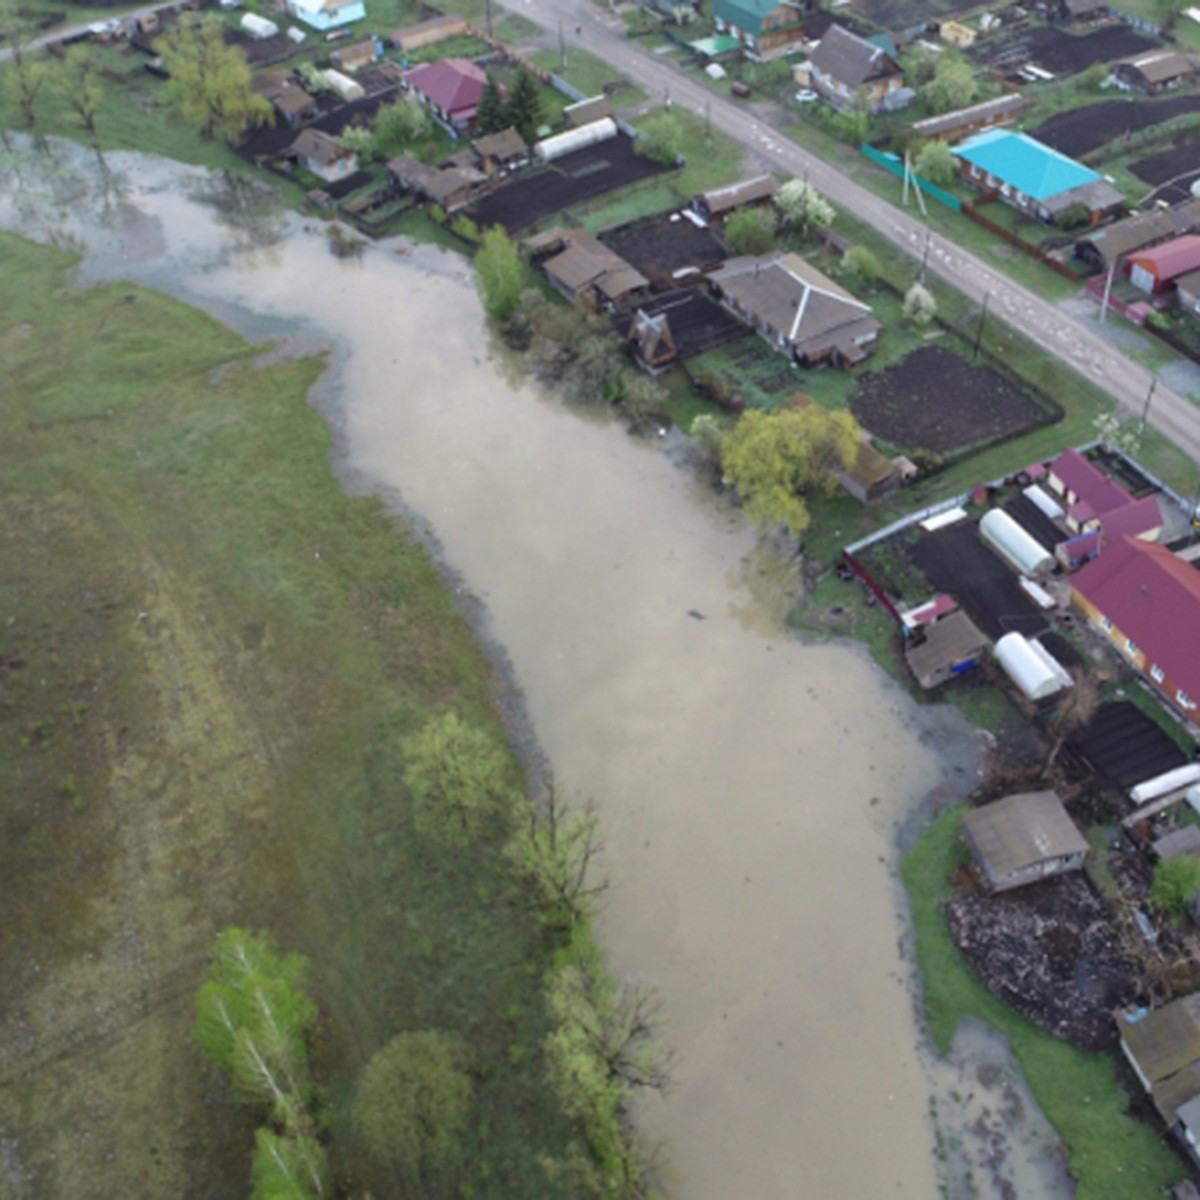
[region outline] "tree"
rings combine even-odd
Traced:
[[[832,224],[834,217],[833,207],[811,184],[793,178],[785,183],[776,195],[775,204],[786,223],[806,237],[812,227],[826,227]]]
[[[942,141],[930,141],[923,146],[917,155],[913,167],[916,175],[940,187],[946,187],[953,183],[957,173],[956,160],[948,145]]]
[[[378,151],[378,139],[376,133],[371,129],[361,126],[348,126],[342,130],[339,139],[342,145],[356,154],[361,161],[367,161],[373,158]]]
[[[1080,74],[1076,80],[1077,87],[1081,90],[1094,91],[1100,89],[1102,85],[1108,78],[1110,74],[1110,68],[1104,63],[1095,63]]]
[[[1149,892],[1150,903],[1160,912],[1177,919],[1183,916],[1192,897],[1200,888],[1200,860],[1189,855],[1181,855],[1175,858],[1160,861],[1155,868],[1153,882]]]
[[[567,932],[593,915],[595,898],[607,887],[604,879],[594,879],[594,862],[599,850],[597,815],[591,808],[569,809],[560,799],[552,781],[541,806],[526,805],[522,823],[506,849],[509,859],[534,889],[542,922],[550,928]]]
[[[382,1162],[394,1166],[412,1178],[424,1180],[441,1174],[451,1162],[456,1144],[466,1128],[472,1108],[473,1086],[465,1069],[466,1049],[457,1037],[435,1030],[398,1034],[371,1058],[364,1072],[353,1105],[354,1120],[371,1152]]]
[[[482,135],[501,131],[509,126],[510,118],[498,85],[492,77],[488,76],[476,116],[477,131]]]
[[[743,208],[732,214],[725,223],[724,235],[732,248],[739,254],[755,255],[765,253],[774,247],[776,228],[774,214],[769,208]]]
[[[843,269],[866,285],[879,279],[882,274],[882,267],[876,255],[867,247],[860,245],[854,245],[845,252],[842,261]]]
[[[920,89],[920,97],[934,113],[942,113],[966,107],[974,99],[977,89],[977,80],[973,68],[958,56],[944,53],[938,62],[931,80]]]
[[[679,155],[683,136],[679,120],[673,113],[663,111],[653,114],[646,119],[638,130],[636,144],[637,152],[654,162],[666,165],[673,165]]]
[[[815,404],[769,413],[753,410],[744,414],[722,443],[722,465],[726,479],[742,499],[748,518],[762,529],[782,524],[793,537],[799,538],[808,527],[811,517],[805,495],[809,490],[830,491],[836,485],[835,466],[850,464],[857,455],[862,433],[852,414],[842,411],[831,413]]]
[[[533,145],[537,138],[537,132],[542,120],[542,101],[537,81],[527,68],[520,67],[506,106],[506,123],[515,127],[527,144]]]
[[[381,108],[375,119],[373,127],[380,143],[396,147],[410,144],[428,136],[431,125],[427,110],[415,96],[409,96]]]
[[[495,226],[482,234],[479,249],[475,257],[476,280],[487,315],[494,320],[504,322],[512,316],[521,297],[524,281],[524,270],[517,248],[502,227]]]
[[[929,324],[937,314],[937,303],[932,293],[919,282],[914,282],[905,294],[902,310],[904,320],[917,327]]]
[[[98,112],[105,98],[105,92],[95,60],[83,47],[77,46],[69,50],[64,65],[55,82],[63,101],[72,114],[73,119],[85,136],[89,145],[103,166],[104,162],[96,120]]]
[[[324,1148],[312,1137],[291,1137],[278,1135],[267,1127],[256,1130],[256,1151],[252,1166],[253,1187],[250,1200],[313,1200],[328,1194],[328,1166]]]
[[[414,800],[414,823],[421,833],[436,837],[454,846],[470,842],[492,818],[508,810],[516,797],[510,780],[511,765],[501,746],[485,732],[461,720],[455,713],[449,712],[428,721],[419,732],[405,740],[402,747],[406,763],[402,777]]]
[[[6,4],[0,9],[0,18],[9,48],[9,66],[3,73],[4,89],[14,102],[26,131],[33,136],[39,147],[44,147],[46,141],[38,128],[37,103],[52,76],[51,68],[44,57],[32,44],[33,30],[25,13],[18,11],[16,7]]]
[[[1111,452],[1116,451],[1132,457],[1137,455],[1140,449],[1141,441],[1136,424],[1132,422],[1124,424],[1114,412],[1098,414],[1093,423],[1096,433],[1105,448]]]
[[[250,68],[244,55],[237,47],[225,44],[223,25],[219,18],[210,15],[197,26],[180,27],[161,40],[163,59],[170,76],[169,91],[185,118],[199,126],[205,139],[219,135],[230,141],[240,138],[251,127],[274,122],[274,111],[270,102],[252,91]]]

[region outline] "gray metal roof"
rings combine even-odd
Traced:
[[[1037,863],[1086,852],[1087,844],[1054,792],[1048,791],[1016,794],[969,811],[964,818],[964,830],[980,861],[981,866],[990,879],[1001,880]]]
[[[1153,1087],[1200,1060],[1200,992],[1176,1000],[1132,1023],[1118,1021],[1120,1035],[1127,1051],[1137,1063],[1144,1077]]]
[[[835,24],[828,29],[810,58],[810,62],[819,72],[851,87],[858,87],[871,80],[902,73],[900,66],[885,50]]]

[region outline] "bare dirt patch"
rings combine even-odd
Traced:
[[[954,942],[985,985],[1012,1008],[1054,1036],[1091,1050],[1111,1050],[1116,1040],[1112,1011],[1134,1000],[1138,992],[1138,965],[1125,949],[1123,936],[1108,905],[1095,893],[1083,875],[1075,874],[1047,880],[994,897],[973,891],[946,906]]]
[[[849,398],[850,408],[865,429],[908,451],[924,450],[945,455],[974,446],[1004,440],[1049,422],[1054,418],[1016,384],[989,367],[970,363],[963,357],[941,347],[920,347],[896,364],[865,377]]]
[[[1157,101],[1149,101],[1131,96],[1065,111],[1054,115],[1033,130],[1033,136],[1056,150],[1076,158],[1084,156],[1121,137],[1139,132],[1188,113],[1200,111],[1200,95],[1185,95]]]
[[[1124,24],[1113,24],[1081,36],[1070,34],[1059,28],[1044,26],[1029,28],[1014,33],[1011,37],[994,40],[986,39],[968,52],[968,57],[985,66],[1012,68],[1031,62],[1058,75],[1074,75],[1097,63],[1105,63],[1157,48],[1159,43],[1136,33]]]
[[[724,244],[710,229],[698,227],[686,218],[675,216],[630,223],[602,234],[600,240],[651,280],[656,291],[676,288],[683,282],[694,282],[698,275],[719,266],[728,253]],[[687,272],[687,279],[678,276],[679,272]]]

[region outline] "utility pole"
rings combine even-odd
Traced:
[[[710,100],[706,99],[705,104],[705,149],[711,151],[713,147],[711,119],[711,104]]]
[[[490,39],[493,35],[492,10],[491,0],[486,0],[486,18],[487,32]]]
[[[1106,279],[1099,319],[1101,323],[1105,322],[1115,270],[1116,263],[1114,259],[1113,265],[1111,265]]]
[[[1152,398],[1156,389],[1157,383],[1157,378],[1155,375],[1152,379],[1145,401],[1139,424],[1138,433],[1140,437],[1143,432],[1148,415]]]
[[[930,254],[932,233],[931,230],[927,229],[924,250],[922,258],[918,282],[924,284],[928,260]]]
[[[973,361],[977,360],[980,351],[985,320],[987,313],[990,296],[990,292],[986,292],[984,298],[981,310],[976,336],[973,355]]]
[[[558,30],[560,53],[560,70],[565,70],[567,65],[567,59],[562,18],[558,22]]]

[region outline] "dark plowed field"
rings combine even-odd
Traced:
[[[697,287],[657,296],[638,307],[651,316],[666,313],[670,331],[680,359],[685,360],[746,335],[746,326],[725,309],[711,300]],[[621,313],[614,320],[614,327],[621,338],[627,337],[633,320],[633,313]]]
[[[849,399],[851,410],[866,430],[908,451],[925,450],[943,454],[1017,435],[1054,419],[1013,382],[988,367],[970,364],[964,357],[939,347],[921,347],[893,366],[864,377]]]
[[[1054,115],[1032,132],[1038,140],[1071,157],[1079,158],[1123,136],[1149,128],[1190,112],[1200,111],[1200,96],[1188,95],[1153,101],[1131,96],[1071,110]]]
[[[1058,28],[1043,26],[1020,31],[1002,40],[982,39],[967,55],[982,65],[1002,65],[1015,67],[1031,62],[1058,75],[1069,76],[1085,70],[1096,63],[1106,63],[1156,48],[1158,43],[1134,32],[1125,25],[1112,25],[1082,36],[1074,36]]]
[[[709,228],[700,228],[684,217],[666,218],[631,223],[601,234],[599,239],[649,279],[656,291],[667,291],[696,280],[698,273],[709,271],[720,265],[728,253],[723,243]],[[675,278],[675,272],[689,272],[688,278]]]

